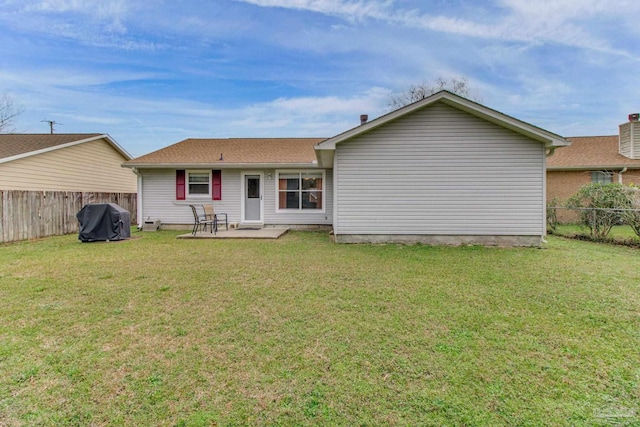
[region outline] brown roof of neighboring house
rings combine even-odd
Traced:
[[[101,136],[103,134],[0,134],[0,159],[16,156],[36,151],[49,149],[56,146]]]
[[[200,139],[190,138],[156,151],[131,160],[124,163],[125,166],[136,167],[142,166],[201,165],[209,164],[218,166],[238,164],[313,164],[316,160],[316,156],[314,146],[326,138],[241,138],[219,139]]]
[[[633,168],[640,168],[640,160],[636,160],[630,159],[620,154],[618,150],[618,135],[611,136],[573,137],[565,138],[572,143],[570,146],[557,149],[552,156],[548,157],[547,162],[547,169],[552,170],[585,169],[583,170],[606,169],[620,169],[624,167]]]

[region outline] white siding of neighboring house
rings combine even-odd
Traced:
[[[131,169],[120,167],[126,159],[104,139],[96,140],[10,161],[5,163],[0,163],[0,189],[11,190],[44,191],[108,192],[113,193],[133,193],[137,192],[136,176]]]
[[[419,235],[540,236],[545,235],[544,204],[545,175],[544,171],[545,153],[543,144],[441,103],[437,103],[340,144],[336,147],[334,172],[336,176],[337,218],[334,229],[337,235]]]
[[[188,204],[213,203],[216,212],[228,214],[229,223],[241,223],[241,183],[243,170],[222,169],[222,200],[212,200],[208,198],[187,198],[187,200],[176,200],[176,170],[164,169],[139,169],[142,176],[142,219],[152,218],[161,220],[162,224],[193,224],[193,216]],[[329,181],[324,195],[326,206],[325,213],[293,212],[276,212],[276,170],[259,170],[263,173],[264,225],[306,225],[331,224],[332,216],[331,171],[327,170],[325,182]],[[246,172],[256,172],[254,169]]]

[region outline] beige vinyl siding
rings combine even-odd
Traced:
[[[620,125],[619,140],[619,150],[620,154],[628,158],[633,158],[632,149],[632,142],[631,123],[625,123]]]
[[[130,168],[124,168],[120,166],[126,159],[104,139],[92,141],[19,159],[0,164],[0,188],[15,190],[60,191],[107,192],[135,193],[137,191],[136,176]]]
[[[621,155],[631,159],[640,159],[640,122],[628,122],[620,125],[619,140],[619,151]]]
[[[438,103],[341,144],[336,149],[337,220],[334,227],[337,234],[433,235],[544,235],[544,149],[542,144],[444,104]]]

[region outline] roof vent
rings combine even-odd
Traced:
[[[629,122],[635,122],[639,121],[640,117],[640,113],[633,113],[628,115]]]
[[[360,124],[363,125],[367,123],[368,119],[368,115],[367,114],[364,114],[360,115]]]

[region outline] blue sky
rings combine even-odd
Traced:
[[[467,78],[474,97],[489,107],[565,136],[614,134],[629,113],[640,111],[640,25],[640,3],[636,0],[477,0],[211,0],[207,1],[55,0],[0,0],[0,93],[7,92],[25,109],[13,124],[18,132],[49,132],[45,120],[56,120],[58,133],[92,132],[107,133],[135,157],[190,137],[329,137],[359,124],[360,113],[376,117],[388,111],[391,95],[414,84],[441,78]]]

